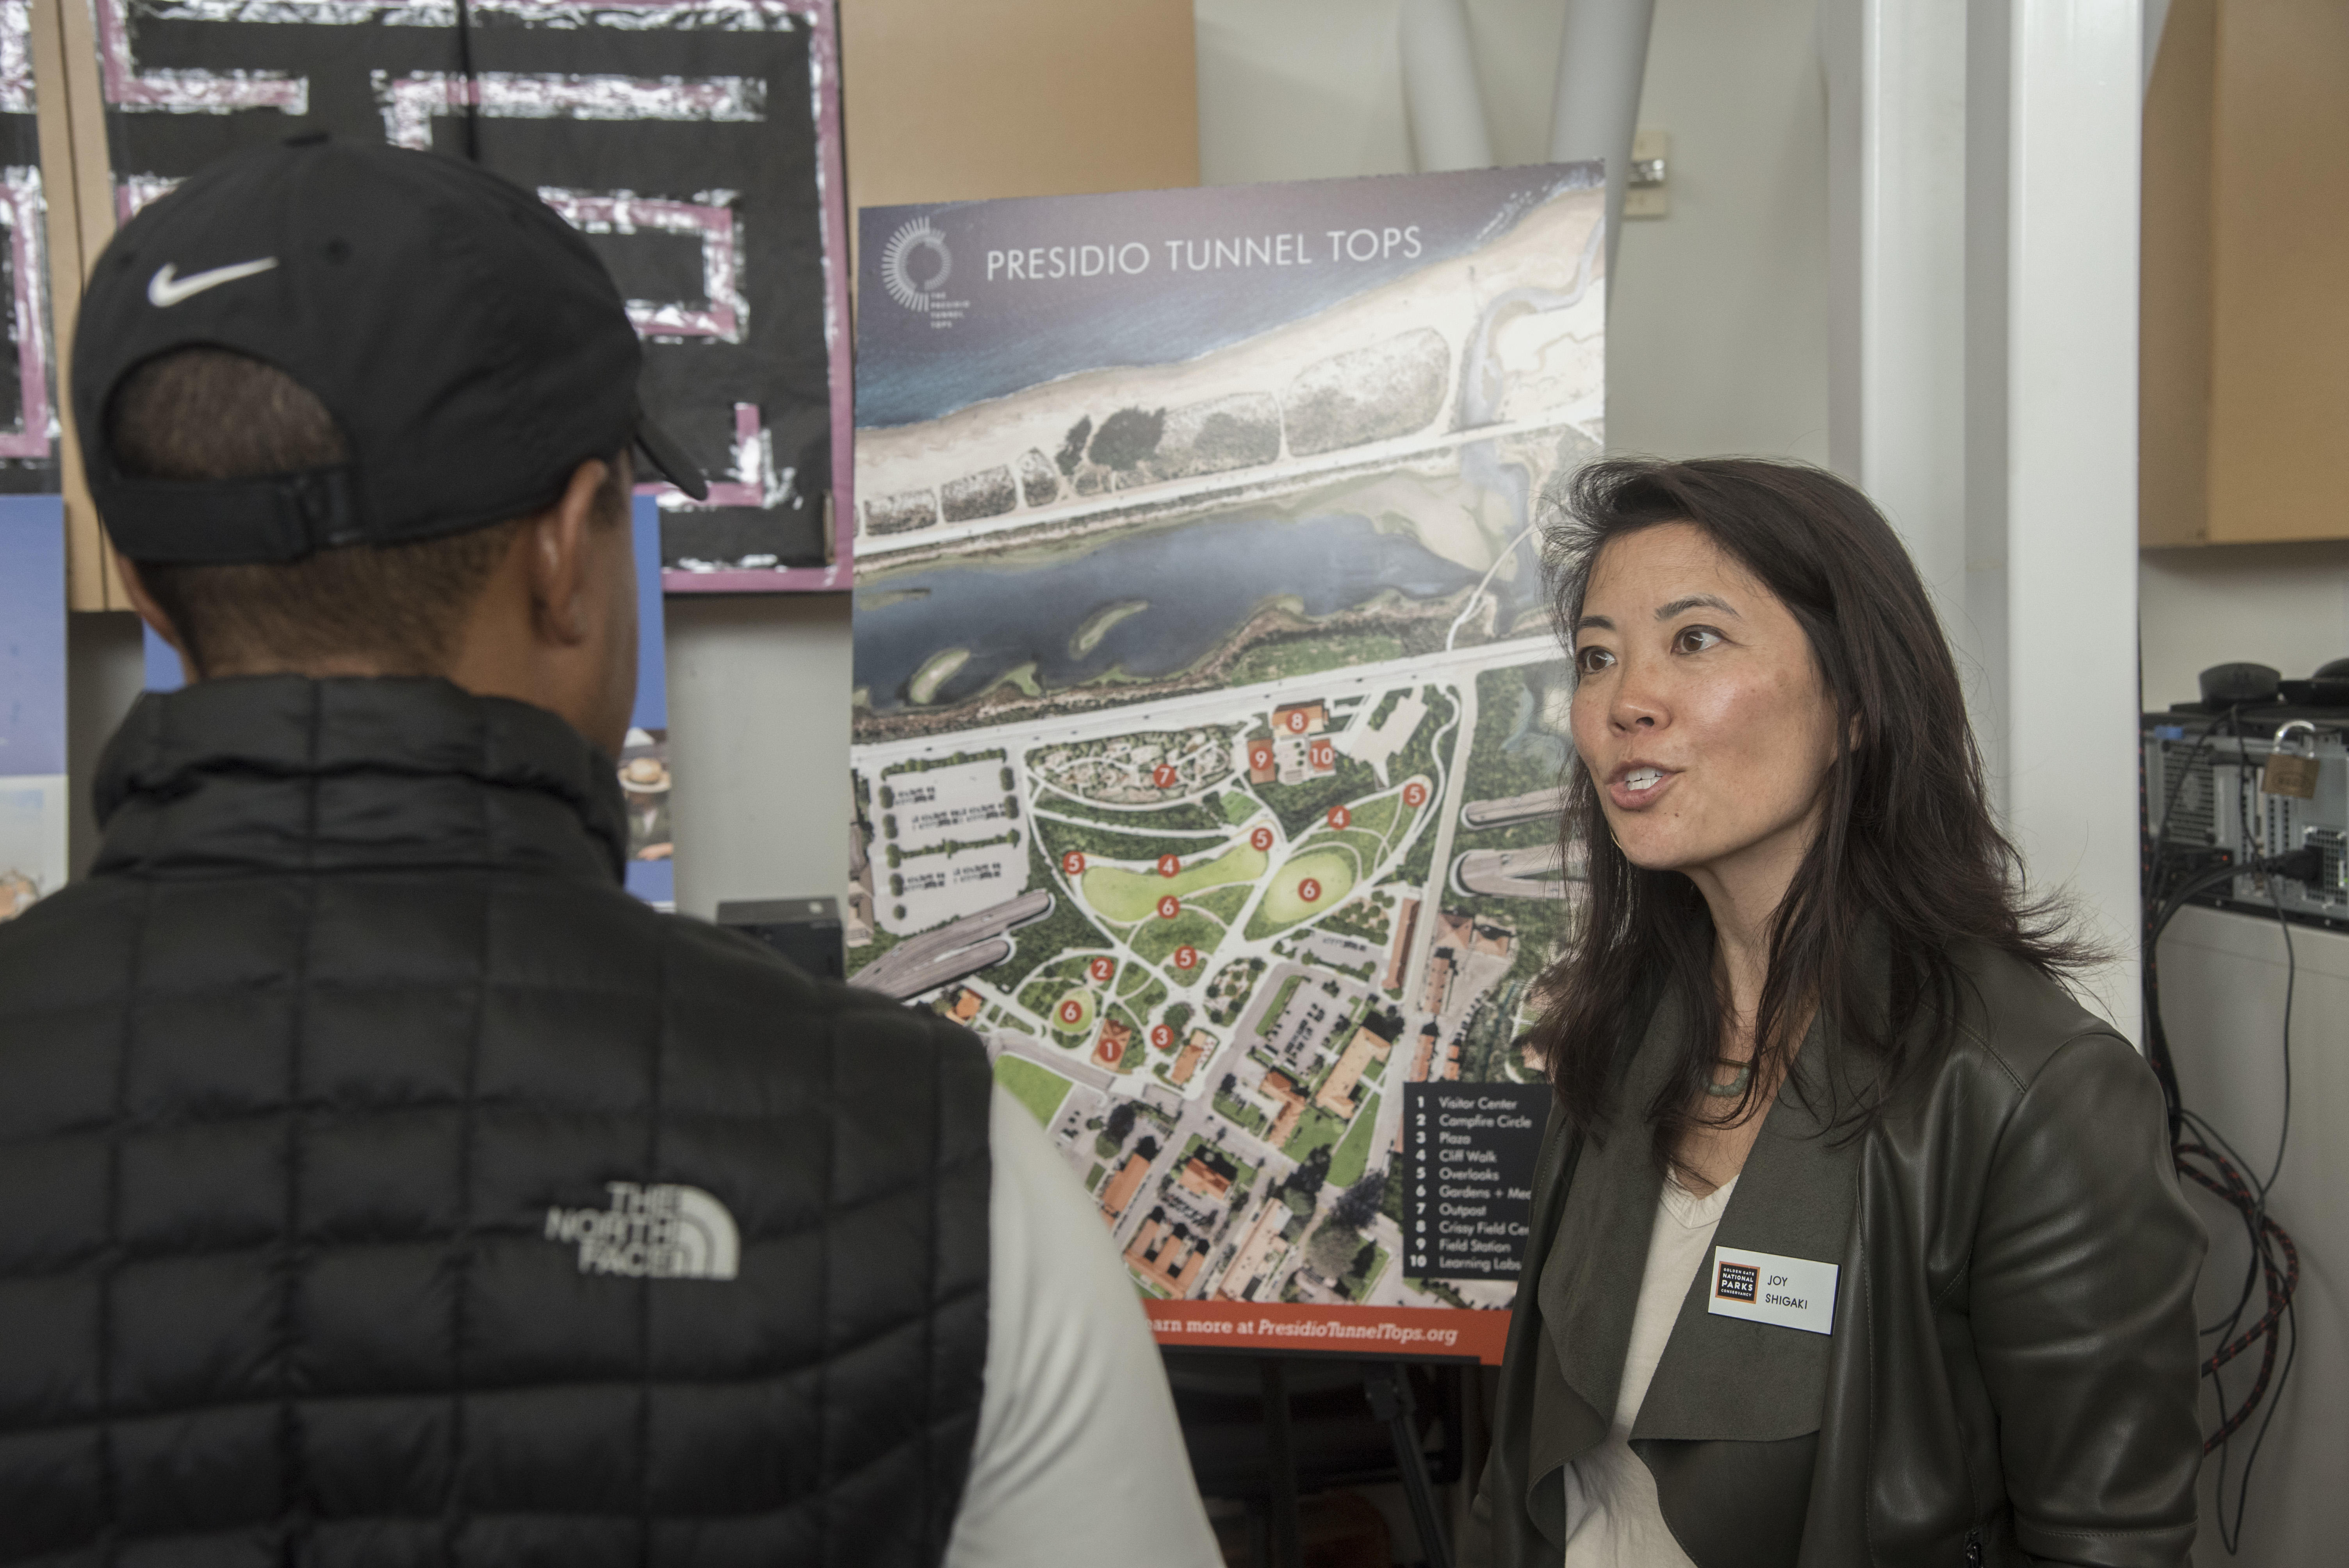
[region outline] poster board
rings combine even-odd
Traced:
[[[646,400],[713,483],[705,503],[658,485],[667,582],[671,592],[833,589],[847,585],[846,532],[831,494],[849,468],[848,315],[836,29],[830,0],[89,0],[117,217],[122,219],[220,155],[311,130],[467,157],[540,194],[586,236],[615,274],[647,350]]]
[[[48,297],[49,273],[40,126],[32,63],[30,0],[0,0],[0,277],[5,277],[5,299],[0,299],[0,494],[52,494],[59,490],[55,358]]]
[[[67,875],[68,789],[67,780],[65,538],[62,502],[53,495],[0,495],[0,922],[9,921],[65,884]]]
[[[954,1016],[985,1037],[999,1079],[1030,1103],[1094,1195],[1164,1343],[1500,1357],[1530,1171],[1445,1215],[1404,1179],[1407,1134],[1440,1147],[1456,1113],[1464,1159],[1521,1135],[1547,1092],[1517,1045],[1580,874],[1556,848],[1569,687],[1538,572],[1533,498],[1603,442],[1603,190],[1596,164],[861,211],[851,979]],[[1450,1222],[1463,1240],[1440,1266],[1429,1241]]]

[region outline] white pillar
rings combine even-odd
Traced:
[[[1474,59],[1464,0],[1402,0],[1400,21],[1401,64],[1416,168],[1422,172],[1492,167],[1494,157]]]
[[[1981,0],[2005,5],[2008,26],[2005,287],[2006,773],[2009,825],[2040,886],[2068,885],[2100,937],[2123,955],[2094,979],[2105,1012],[2136,1037],[2139,1010],[2137,755],[2137,434],[2142,15],[2139,0]]]
[[[1549,150],[1554,161],[1604,159],[1607,177],[1606,215],[1609,273],[1610,279],[1620,232],[1625,174],[1635,131],[1654,0],[1566,0]]]
[[[1828,88],[1831,308],[1830,463],[1869,493],[1902,535],[1960,651],[1961,663],[1975,663],[1964,611],[1966,31],[1966,0],[1830,0],[1822,18]]]
[[[2138,158],[2143,20],[2139,0],[1825,0],[1820,31],[1829,87],[1831,315],[1830,460],[1884,509],[1917,562],[1957,652],[1994,798],[2035,891],[2067,892],[2091,934],[2121,957],[2089,978],[2097,1006],[2134,1037],[2137,1017],[2136,508]]]

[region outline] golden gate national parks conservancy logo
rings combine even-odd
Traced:
[[[706,1191],[687,1185],[605,1182],[612,1202],[606,1209],[549,1207],[544,1239],[578,1246],[578,1272],[635,1277],[732,1280],[739,1267],[739,1236],[732,1216],[722,1202]]]
[[[953,257],[943,234],[926,217],[906,222],[892,236],[883,251],[881,268],[883,283],[891,298],[903,307],[928,315],[936,325],[943,326],[960,317],[968,302],[947,299],[942,291],[953,270]]]

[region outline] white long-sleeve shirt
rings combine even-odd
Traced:
[[[1154,1568],[1221,1568],[1222,1561],[1195,1487],[1163,1368],[1140,1302],[1094,1204],[1030,1112],[999,1085],[990,1108],[991,1150],[989,1324],[983,1400],[969,1477],[946,1559],[948,1568],[1094,1568],[1105,1563],[1147,1563]]]

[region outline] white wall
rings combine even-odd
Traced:
[[[1609,322],[1609,438],[1611,449],[1677,457],[1737,453],[1826,460],[1828,430],[1826,98],[1812,0],[1658,0],[1638,123],[1671,133],[1671,216],[1625,222]]]
[[[2349,656],[2349,542],[2315,543],[2230,545],[2145,551],[2139,564],[2141,675],[2144,706],[2150,711],[2199,696],[2198,672],[2220,662],[2251,661],[2270,665],[2286,676],[2305,677],[2324,662]]]
[[[840,894],[845,888],[848,858],[849,778],[850,604],[845,593],[671,597],[666,603],[678,909],[709,919],[722,901]]]
[[[1670,217],[1626,222],[1609,306],[1609,431],[1612,449],[1676,457],[1735,452],[1826,459],[1827,443],[1826,116],[1813,0],[1657,0],[1639,124],[1671,134]],[[1395,45],[1397,8],[1390,0],[1197,0],[1202,181],[1211,184],[1411,171],[1412,150]],[[1555,0],[1467,0],[1472,40],[1496,159],[1506,164],[1544,159],[1563,12]]]

